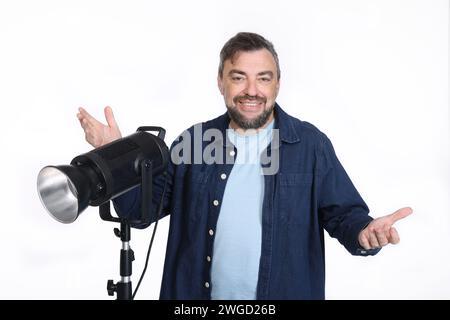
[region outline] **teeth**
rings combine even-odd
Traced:
[[[246,102],[244,103],[242,102],[240,103],[246,106],[256,106],[260,103],[258,102]]]

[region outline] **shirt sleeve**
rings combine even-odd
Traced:
[[[350,179],[337,157],[331,142],[325,135],[319,148],[320,169],[321,177],[319,185],[319,203],[318,207],[320,218],[325,229],[331,237],[335,238],[353,255],[360,255],[364,256],[377,254],[381,249],[376,249],[366,250],[359,245],[358,236],[360,232],[374,219],[369,216],[369,209]]]

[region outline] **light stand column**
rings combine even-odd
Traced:
[[[110,210],[110,200],[99,206],[100,217],[105,221],[120,222],[120,231],[118,228],[114,228],[114,234],[122,240],[122,248],[120,254],[120,270],[121,280],[115,284],[113,280],[108,280],[107,285],[107,291],[109,296],[113,296],[116,291],[117,295],[117,300],[133,300],[131,276],[132,272],[132,263],[135,259],[133,250],[130,248],[129,244],[131,231],[130,226],[130,220],[118,218],[112,216]],[[141,215],[139,219],[131,221],[133,223],[151,222],[152,206],[152,199],[153,165],[150,160],[145,159],[140,163],[141,179],[142,179],[141,190],[142,194],[141,199]]]
[[[116,284],[114,284],[113,280],[108,280],[107,287],[108,295],[113,296],[115,291],[117,294],[117,300],[132,300],[132,284],[131,280],[132,268],[132,263],[135,259],[133,250],[129,247],[130,235],[130,225],[125,220],[121,220],[121,225],[120,230],[117,228],[113,229],[116,236],[120,237],[122,243],[122,247],[120,255],[120,270],[121,280]]]

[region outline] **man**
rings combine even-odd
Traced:
[[[251,33],[238,33],[225,44],[221,52],[218,76],[218,87],[225,100],[227,112],[218,118],[190,128],[171,147],[172,159],[167,171],[167,191],[164,200],[164,215],[171,214],[170,226],[161,292],[161,299],[324,299],[325,276],[324,229],[333,237],[337,238],[351,254],[364,256],[376,254],[383,245],[399,243],[399,237],[392,224],[412,213],[411,208],[403,208],[391,214],[374,220],[368,214],[369,210],[338,160],[329,139],[314,126],[286,114],[276,102],[280,84],[280,71],[277,53],[271,43],[259,35]],[[108,125],[103,125],[81,108],[78,116],[89,144],[97,147],[121,137],[120,131],[110,108],[104,110]],[[139,215],[140,189],[136,188],[115,199],[115,208],[121,217],[135,217]],[[204,133],[211,129],[219,133],[208,146],[205,140],[191,141],[199,127]],[[200,142],[202,155],[213,145],[212,162],[203,157],[200,161],[190,151]],[[154,181],[154,199],[160,199],[164,185],[164,178],[161,174]]]

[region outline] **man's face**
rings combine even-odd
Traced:
[[[263,127],[273,119],[273,110],[279,87],[276,63],[271,53],[266,48],[254,51],[246,52],[239,52],[235,54],[233,61],[229,59],[225,61],[222,77],[218,76],[218,86],[223,96],[233,125],[239,128],[246,129],[257,129]]]

